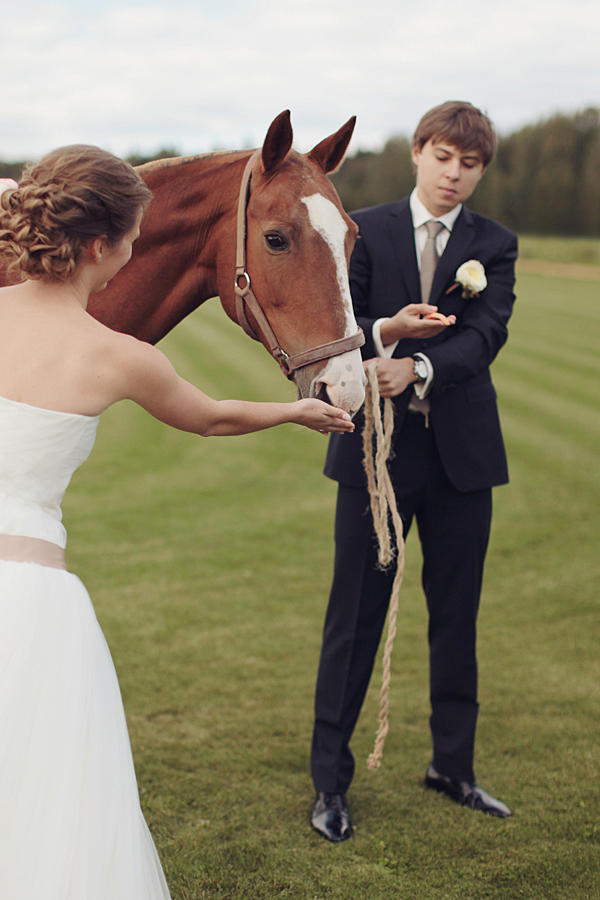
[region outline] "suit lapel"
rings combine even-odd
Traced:
[[[420,282],[416,254],[413,224],[408,197],[394,205],[390,211],[387,226],[394,249],[396,267],[404,282],[411,303],[420,303]]]
[[[469,258],[468,254],[469,248],[475,237],[472,213],[464,206],[456,221],[445,249],[438,263],[435,273],[429,303],[436,305],[446,289],[454,283],[456,269]]]

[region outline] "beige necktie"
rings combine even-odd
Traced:
[[[441,223],[431,220],[426,223],[428,237],[421,256],[420,274],[422,303],[428,303],[434,275],[439,258],[435,243],[436,237],[445,226]],[[425,427],[429,427],[429,420],[430,404],[428,398],[420,398],[414,393],[408,407],[410,411],[423,413],[425,420]]]
[[[425,223],[428,233],[428,237],[422,253],[420,271],[421,293],[421,299],[422,303],[428,303],[435,271],[439,258],[436,247],[435,241],[437,236],[445,226],[440,222],[431,220]]]

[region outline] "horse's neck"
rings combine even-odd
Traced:
[[[161,161],[143,166],[139,170],[153,193],[153,199],[144,217],[141,234],[135,245],[132,259],[103,292],[90,298],[89,311],[98,319],[116,330],[130,333],[154,344],[198,306],[219,292],[217,281],[217,256],[230,246],[232,259],[231,276],[233,285],[234,268],[233,263],[236,204],[246,154],[240,152]]]

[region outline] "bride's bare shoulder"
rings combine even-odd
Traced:
[[[158,348],[131,335],[115,331],[94,319],[89,324],[90,343],[86,357],[94,359],[95,364],[92,368],[98,368],[107,380],[113,384],[116,395],[115,399],[130,397],[132,392],[141,381],[149,384],[155,380],[160,381],[173,372],[171,364],[163,353]]]
[[[137,359],[158,354],[162,355],[156,348],[132,335],[114,330],[88,315],[87,322],[89,337],[99,352],[104,353],[108,352],[113,360],[120,359],[124,362],[132,358]]]

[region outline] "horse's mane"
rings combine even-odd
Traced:
[[[232,151],[228,150],[223,150],[188,156],[159,159],[147,162],[135,168],[143,174],[157,170],[185,165],[201,160],[228,156],[235,158],[246,155],[253,151],[245,150]]]

